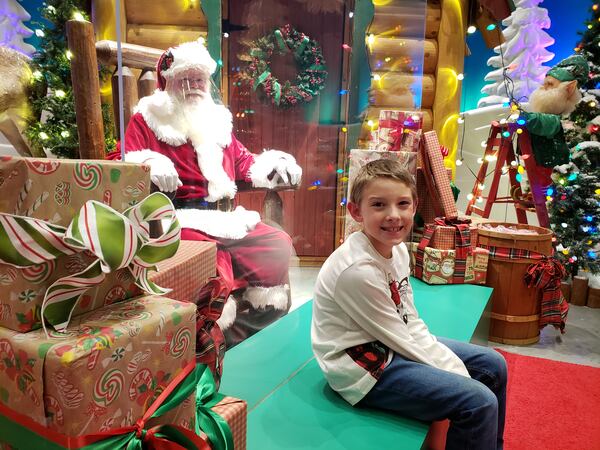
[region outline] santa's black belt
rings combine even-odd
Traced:
[[[173,201],[174,207],[177,209],[192,209],[209,210],[232,211],[234,208],[234,200],[229,198],[225,198],[214,202],[208,202],[201,198],[183,199],[185,198],[175,198]]]

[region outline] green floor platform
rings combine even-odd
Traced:
[[[251,338],[226,353],[221,392],[244,399],[248,402],[248,450],[302,449],[357,450],[389,448],[420,449],[427,434],[428,424],[375,411],[352,408],[329,388],[312,354],[310,346],[310,324],[313,302],[309,302]],[[487,342],[491,288],[468,285],[444,286],[430,286],[413,278],[412,283],[417,309],[434,334],[464,341]]]

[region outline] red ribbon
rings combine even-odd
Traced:
[[[404,118],[400,119],[386,119],[380,120],[379,125],[379,129],[383,128],[390,129],[389,135],[393,141],[390,151],[399,151],[401,147],[402,135],[404,131]]]
[[[146,448],[150,450],[158,449],[165,450],[187,450],[180,445],[157,435],[164,427],[170,427],[185,435],[189,440],[201,450],[211,450],[206,440],[187,429],[177,425],[158,425],[148,430],[144,430],[145,424],[173,391],[195,368],[195,361],[192,361],[176,376],[156,399],[142,417],[133,425],[103,432],[79,436],[69,436],[47,428],[32,419],[13,410],[0,403],[0,413],[12,421],[25,427],[48,440],[68,449],[75,449],[87,446],[110,437],[124,435],[135,432],[138,438],[142,438]]]

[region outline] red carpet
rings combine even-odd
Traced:
[[[499,350],[506,358],[509,374],[505,439],[505,450],[600,450],[600,368],[585,366],[514,354]]]

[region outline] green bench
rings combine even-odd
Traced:
[[[248,404],[247,450],[315,449],[340,450],[398,448],[405,450],[420,449],[426,438],[430,424],[398,417],[387,413],[351,407],[329,388],[312,353],[310,339],[311,301],[227,352],[224,363],[224,373],[220,390],[225,393],[246,400]],[[415,301],[422,317],[434,334],[460,340],[486,345],[488,334],[491,288],[469,285],[431,286],[412,278]]]

